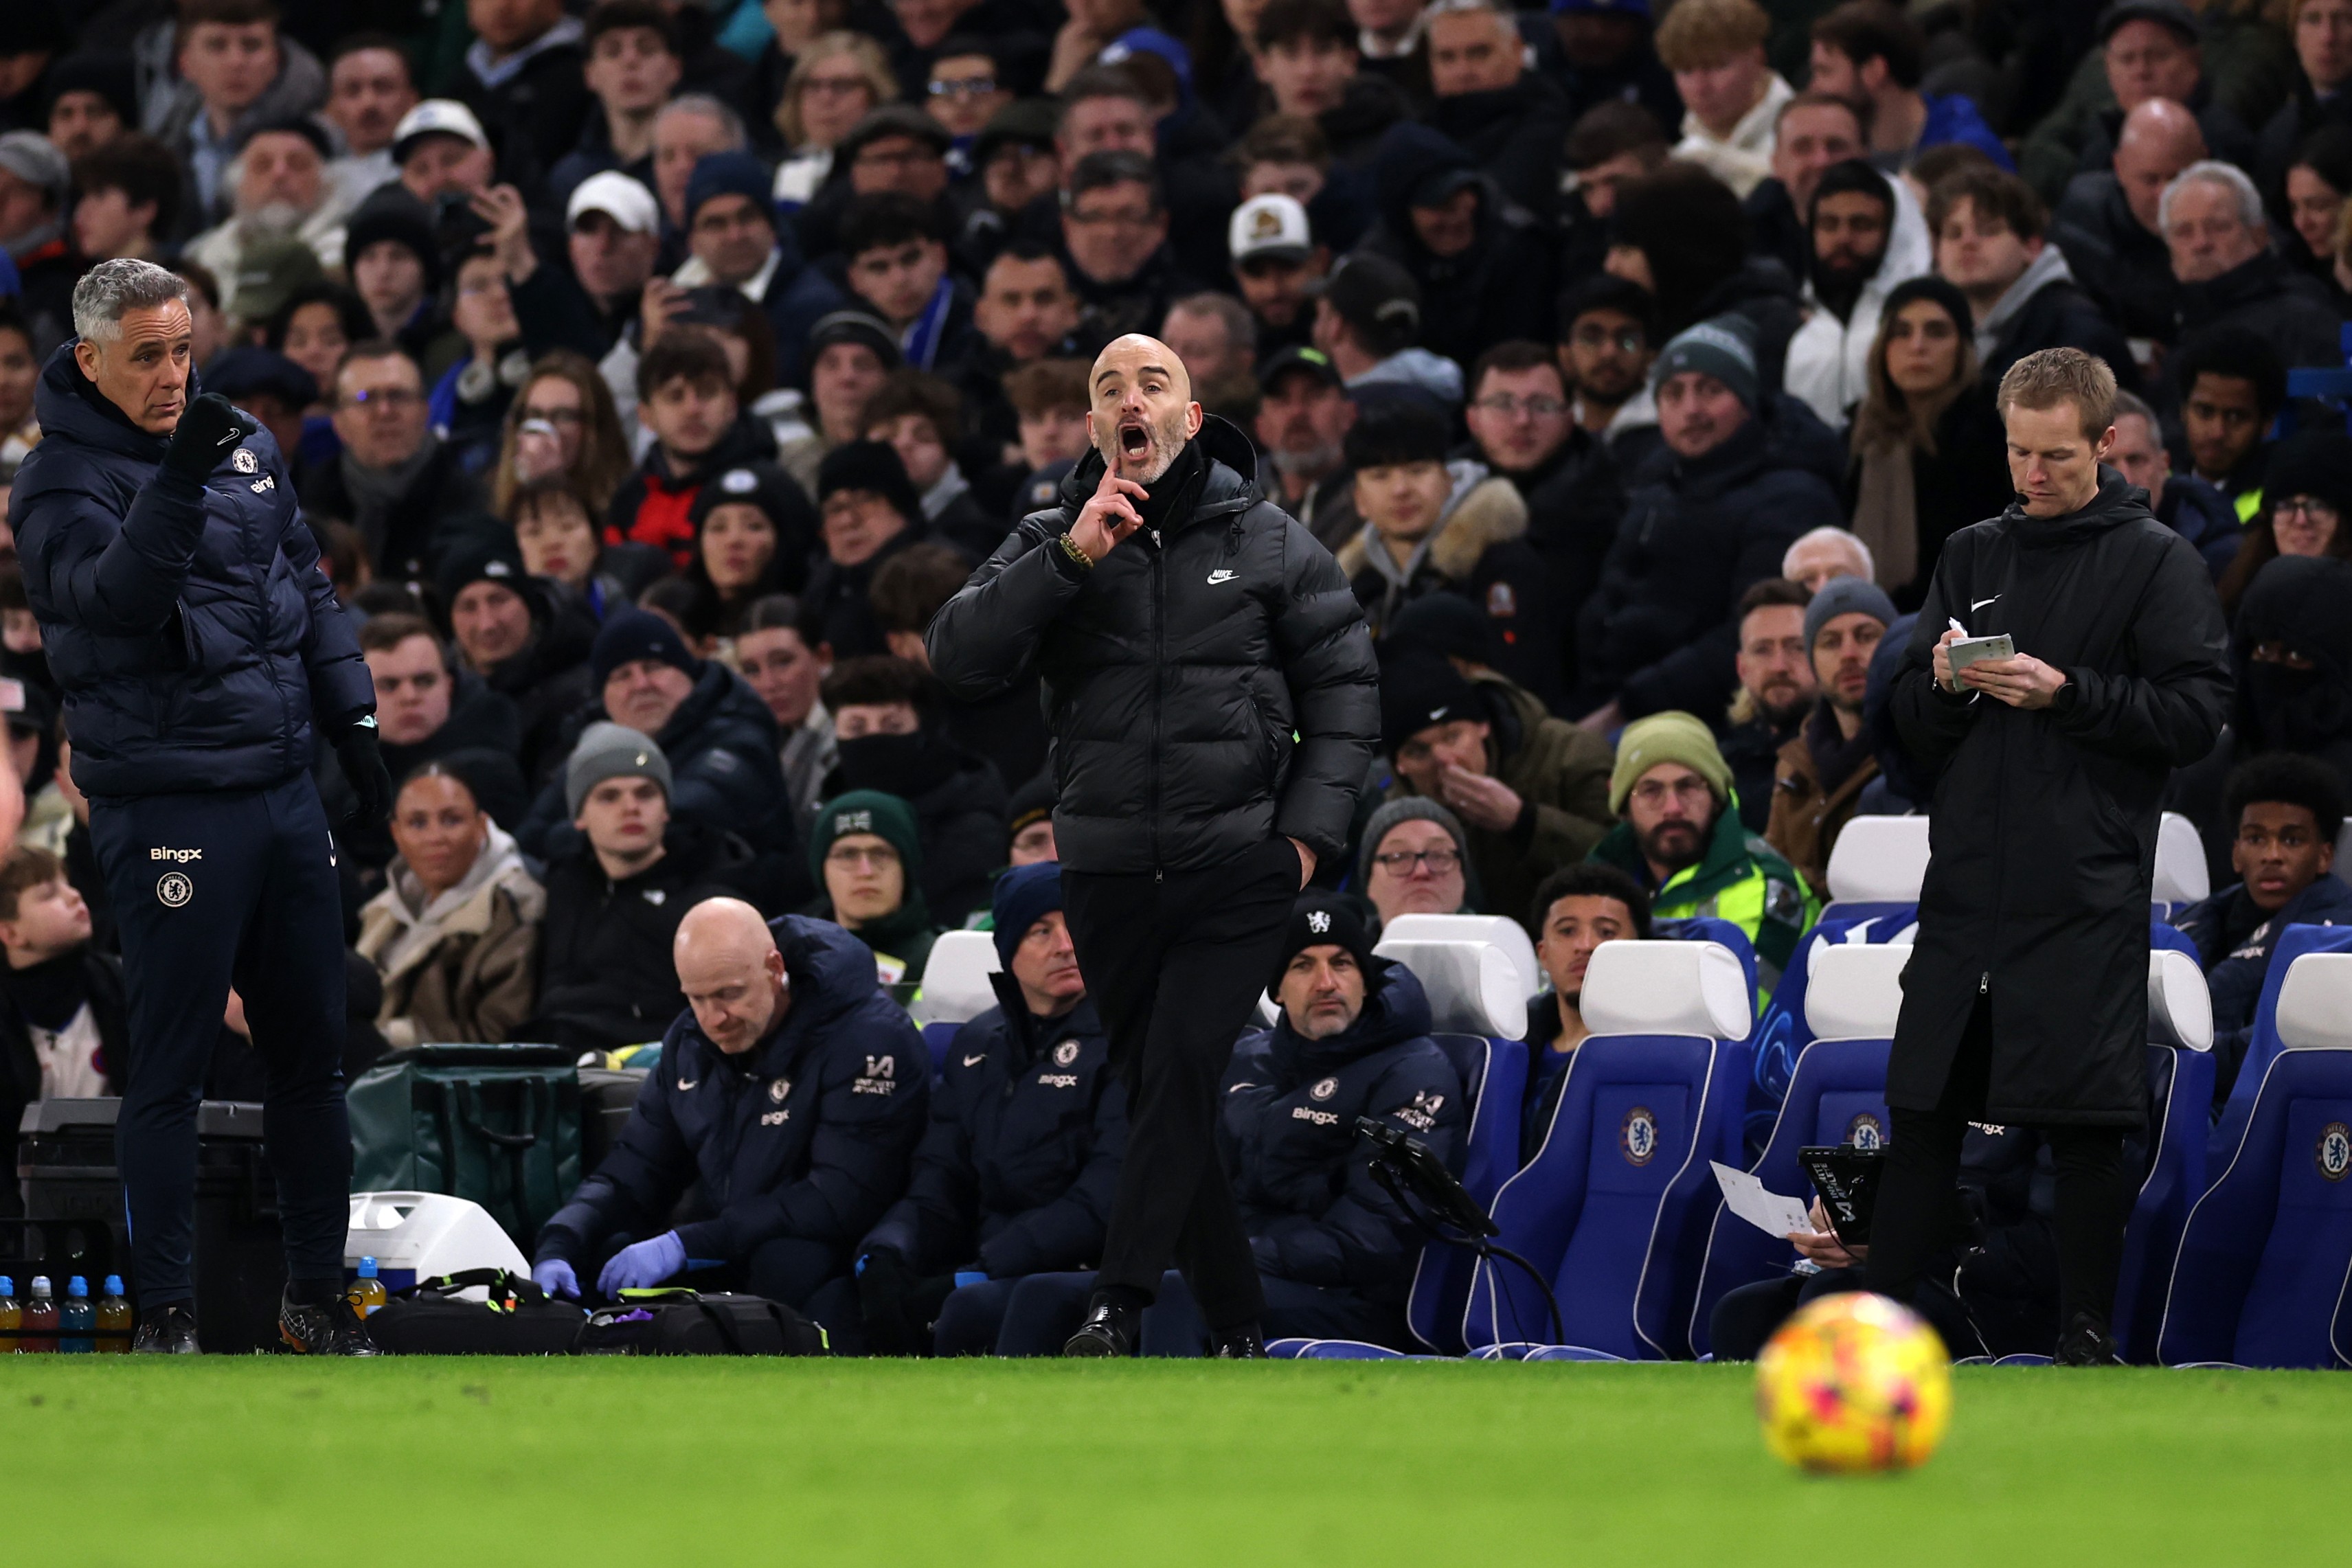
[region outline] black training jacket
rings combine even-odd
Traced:
[[[1029,515],[930,624],[926,642],[934,669],[959,698],[980,701],[1009,687],[1034,663],[1042,677],[1058,798],[1055,819],[1062,863],[1083,873],[1202,870],[1231,861],[1276,834],[1297,838],[1326,860],[1344,852],[1356,798],[1380,733],[1376,664],[1360,608],[1335,560],[1308,531],[1260,495],[1254,448],[1235,427],[1211,416],[1196,439],[1208,470],[1192,513],[1161,530],[1139,530],[1088,572],[1057,547],[1100,482],[1104,459],[1091,451],[1063,482],[1060,507]]]

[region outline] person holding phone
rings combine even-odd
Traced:
[[[1948,1228],[1962,1141],[1971,1123],[2035,1127],[2049,1140],[2055,1165],[2054,1228],[2062,1279],[2055,1358],[2070,1365],[2115,1362],[2108,1323],[2135,1183],[2125,1161],[2125,1134],[2144,1124],[2149,915],[2159,795],[2172,769],[2205,757],[2221,729],[2230,690],[2224,615],[2195,548],[2150,515],[2145,492],[2101,464],[2114,443],[2115,376],[2105,362],[2074,349],[2052,349],[2019,360],[1998,388],[2015,501],[2002,515],[1957,532],[1947,544],[1895,682],[1890,709],[1902,742],[1933,788],[1931,852],[1887,1077],[1892,1136],[1866,1268],[1871,1289],[1910,1301]],[[2006,632],[2019,652],[1952,670],[1953,621],[1975,637]]]

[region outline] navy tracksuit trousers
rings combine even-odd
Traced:
[[[311,778],[305,772],[266,789],[92,799],[90,836],[121,931],[128,994],[130,1056],[116,1153],[125,1189],[140,1307],[191,1300],[198,1107],[232,983],[242,997],[255,1050],[266,1071],[264,1148],[276,1182],[290,1280],[341,1280],[352,1155],[341,1069],[345,1022],[342,915],[332,839]]]

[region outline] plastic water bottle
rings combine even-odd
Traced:
[[[0,1354],[22,1354],[22,1342],[17,1336],[21,1327],[22,1310],[16,1297],[13,1278],[0,1274],[0,1335],[7,1336],[0,1342]]]
[[[68,1281],[67,1299],[59,1312],[60,1337],[57,1346],[62,1354],[92,1354],[95,1350],[93,1333],[96,1327],[95,1308],[89,1298],[88,1283],[83,1276],[72,1276]]]
[[[26,1354],[53,1353],[58,1349],[57,1333],[59,1322],[59,1312],[53,1296],[50,1281],[45,1276],[37,1276],[31,1281],[28,1299],[22,1313],[21,1326],[24,1335],[19,1343]]]
[[[96,1306],[97,1352],[100,1354],[128,1354],[131,1349],[134,1327],[134,1310],[125,1297],[121,1276],[110,1274],[103,1281],[103,1292]]]
[[[347,1298],[357,1315],[363,1319],[371,1315],[386,1304],[388,1294],[380,1278],[377,1260],[372,1256],[363,1256],[358,1266],[356,1281],[347,1293]]]

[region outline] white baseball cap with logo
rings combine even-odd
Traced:
[[[660,214],[655,194],[636,179],[614,170],[593,174],[574,189],[566,207],[566,226],[575,226],[585,214],[595,212],[606,214],[624,231],[640,235],[658,233]]]
[[[1313,254],[1314,242],[1306,209],[1295,197],[1280,193],[1266,193],[1253,198],[1235,208],[1229,224],[1229,253],[1234,266],[1260,258],[1302,262]]]
[[[486,151],[489,150],[488,140],[478,118],[466,104],[453,99],[430,98],[416,104],[398,121],[392,145],[394,162],[403,162],[420,141],[429,134],[451,135]]]

